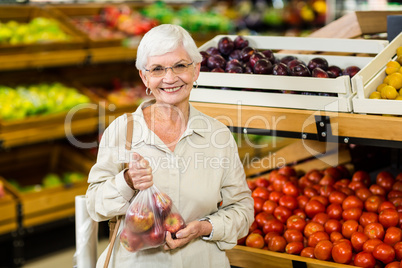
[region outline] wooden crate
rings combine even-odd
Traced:
[[[342,76],[332,79],[309,77],[281,76],[271,75],[224,73],[212,72],[201,72],[198,80],[199,87],[191,92],[190,100],[200,102],[258,106],[305,109],[341,112],[352,112],[352,88],[349,76]],[[353,65],[362,68],[368,64],[376,54],[384,49],[388,42],[379,40],[360,40],[321,38],[261,36],[245,36],[251,46],[258,50],[269,49],[276,51],[285,49],[289,52],[274,53],[276,57],[281,58],[288,55],[295,56],[307,63],[310,59],[317,57],[316,50],[328,53],[318,55],[326,59],[330,65],[338,65],[341,69]],[[212,46],[217,47],[218,42],[225,35],[219,35],[198,48],[200,51],[205,50]],[[288,91],[332,94],[336,96],[289,94],[283,94],[282,91]],[[301,49],[305,51],[312,51],[312,54],[289,53],[291,50]],[[331,53],[343,53],[364,54],[365,56],[336,55]],[[237,37],[233,35],[226,35],[233,40]],[[231,90],[223,90],[219,88],[228,88]]]
[[[296,267],[319,268],[327,268],[356,267],[354,266],[344,265],[333,262],[327,261],[323,261],[284,253],[280,253],[266,250],[253,248],[244,246],[235,246],[233,249],[226,251],[231,265],[238,267],[245,268],[259,268],[263,267],[278,268],[291,268]]]
[[[6,188],[5,191],[5,196],[1,197],[0,200],[0,235],[11,232],[16,231],[18,227],[17,216],[17,201],[16,197],[11,194]],[[5,180],[1,177],[0,176],[0,181],[4,181]]]
[[[43,129],[57,125],[63,125],[69,112],[74,112],[72,119],[73,122],[82,119],[87,119],[95,117],[97,112],[92,103],[87,103],[79,106],[80,109],[53,113],[45,114],[32,115],[22,119],[4,120],[0,120],[0,136],[3,137],[3,136],[16,131],[26,130],[26,131],[39,129]],[[35,70],[20,70],[22,71],[4,72],[0,73],[0,84],[14,88],[21,85],[28,85],[44,83],[53,83],[58,82],[70,87],[74,87],[72,80],[68,80],[56,72],[43,72]],[[21,77],[25,78],[22,81]]]
[[[5,184],[6,186],[18,200],[21,205],[22,221],[22,227],[29,227],[53,221],[75,215],[75,196],[85,194],[88,186],[87,181],[78,182],[68,186],[64,185],[51,188],[42,189],[36,192],[29,192],[23,193],[17,190],[8,180],[14,179],[23,186],[40,184],[43,177],[52,172],[60,175],[66,172],[79,172],[84,174],[88,174],[93,162],[83,155],[77,149],[70,146],[58,144],[38,144],[29,146],[15,148],[0,155],[0,175],[6,179]]]
[[[355,113],[370,114],[402,115],[402,102],[399,100],[375,99],[369,99],[370,94],[376,91],[376,89],[383,81],[387,74],[385,71],[387,63],[392,60],[396,60],[396,49],[402,46],[402,31],[398,36],[394,38],[392,42],[381,52],[366,66],[354,77],[352,79],[352,86],[357,95],[352,99],[353,103],[353,109]]]
[[[23,23],[27,23],[37,17],[43,17],[56,20],[63,31],[71,37],[69,41],[58,41],[42,43],[24,44],[0,44],[0,54],[16,54],[36,52],[42,52],[58,50],[62,50],[81,49],[85,47],[84,39],[78,35],[67,25],[57,19],[48,12],[39,7],[33,6],[7,5],[3,5],[0,9],[0,22],[3,23],[12,20]]]

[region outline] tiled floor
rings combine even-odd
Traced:
[[[22,268],[53,268],[57,267],[58,268],[73,268],[73,257],[75,252],[75,248],[69,248],[69,249],[43,256],[40,258],[31,260],[26,263]],[[99,241],[97,251],[99,256],[106,247],[109,239],[104,239]]]

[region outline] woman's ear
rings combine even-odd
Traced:
[[[196,81],[198,78],[200,73],[201,63],[197,63],[195,66],[194,71],[194,79],[195,77],[194,81]]]
[[[142,80],[143,84],[147,87],[148,87],[148,83],[147,78],[145,72],[146,71],[140,70],[139,69],[139,74]]]

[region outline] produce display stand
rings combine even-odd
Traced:
[[[5,195],[2,197],[0,197],[0,235],[7,233],[10,233],[16,231],[18,227],[17,214],[17,201],[15,197],[6,189],[5,190]],[[4,179],[0,178],[1,181],[4,181]]]
[[[284,253],[280,253],[266,250],[253,248],[244,246],[235,246],[234,249],[226,251],[230,261],[230,264],[236,267],[247,268],[258,268],[262,267],[283,268],[294,268],[298,267],[317,268],[331,268],[352,267],[356,267],[354,266],[334,263],[334,262],[323,261]]]
[[[42,17],[46,18],[53,19],[58,22],[61,30],[70,36],[70,40],[64,41],[55,41],[42,43],[24,44],[0,44],[0,54],[5,54],[5,55],[37,52],[41,52],[59,50],[80,49],[84,48],[84,40],[79,36],[72,30],[67,26],[59,21],[53,16],[48,12],[38,7],[34,6],[5,5],[2,5],[0,11],[0,21],[4,23],[5,22],[12,20],[22,23],[27,23],[34,18],[38,17]]]
[[[284,108],[322,110],[329,111],[352,112],[352,88],[349,76],[340,76],[332,79],[311,77],[279,76],[273,75],[201,72],[198,81],[199,88],[193,90],[190,97],[191,101],[215,103],[251,105],[256,106],[264,106]],[[270,49],[274,51],[283,50],[294,50],[313,51],[312,54],[275,53],[275,58],[281,58],[287,56],[295,56],[306,63],[316,56],[315,51],[367,54],[364,56],[345,56],[320,54],[320,57],[327,59],[329,65],[336,65],[343,69],[352,65],[362,68],[368,64],[376,54],[384,49],[388,42],[379,40],[359,40],[323,38],[283,37],[265,36],[244,36],[249,42],[249,46],[259,50]],[[204,51],[211,47],[217,47],[219,40],[225,35],[218,35],[198,49]],[[285,94],[281,91],[286,91],[335,94],[335,97],[331,96],[290,94]],[[234,40],[236,36],[227,35],[230,39]]]
[[[370,94],[376,91],[376,89],[382,82],[386,76],[386,64],[390,61],[396,59],[396,49],[402,45],[402,31],[395,39],[366,66],[361,71],[361,72],[351,79],[354,91],[358,94],[352,99],[355,113],[372,114],[402,115],[402,102],[397,100],[377,99],[369,99]]]
[[[8,180],[13,179],[17,180],[22,185],[37,185],[41,183],[41,179],[49,173],[53,173],[61,175],[66,172],[79,172],[83,174],[87,174],[94,163],[70,147],[56,144],[36,144],[22,148],[16,148],[0,155],[0,172],[3,182],[6,187],[15,197],[18,202],[21,206],[21,227],[25,228],[57,220],[69,216],[73,216],[75,212],[75,205],[74,207],[75,196],[85,194],[88,185],[85,178],[82,182],[76,182],[70,185],[65,185],[55,186],[51,188],[43,188],[37,191],[21,192],[12,184]]]

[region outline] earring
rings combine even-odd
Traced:
[[[195,84],[195,89],[199,88],[198,87],[198,83],[196,79]]]
[[[145,91],[146,95],[149,95],[147,96],[151,95],[152,91],[147,87],[146,89],[146,93]]]

